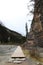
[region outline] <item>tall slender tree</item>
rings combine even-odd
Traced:
[[[26,39],[28,39],[28,27],[26,22]]]

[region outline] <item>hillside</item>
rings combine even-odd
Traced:
[[[1,44],[8,42],[13,42],[22,44],[20,43],[25,43],[23,42],[27,39],[19,33],[15,31],[11,30],[4,26],[5,25],[0,24],[0,40]]]

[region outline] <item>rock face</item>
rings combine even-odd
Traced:
[[[33,0],[35,1],[34,10],[34,15],[33,20],[31,26],[31,31],[29,32],[33,32],[34,38],[34,40],[37,46],[43,47],[43,0]]]

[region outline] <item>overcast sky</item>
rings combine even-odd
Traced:
[[[31,14],[29,13],[31,9],[32,11],[32,7],[30,6],[28,11],[27,7],[27,3],[29,3],[29,5],[32,3],[28,2],[31,0],[0,0],[0,22],[1,20],[3,24],[8,28],[18,32],[22,34],[23,35],[27,34],[26,33],[25,28],[26,21],[28,24],[28,31],[30,31],[31,21],[28,20],[32,20],[33,16],[33,15]],[[29,14],[29,16],[28,14],[27,16],[28,12]]]

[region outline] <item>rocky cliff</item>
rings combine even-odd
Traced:
[[[34,40],[37,46],[43,47],[43,0],[33,0],[35,1],[34,10],[34,15],[33,20],[31,26],[31,31],[29,32],[33,32],[34,38]]]

